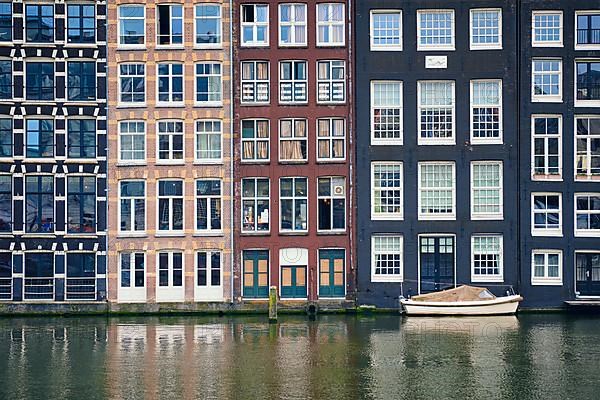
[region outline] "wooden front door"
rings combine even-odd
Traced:
[[[345,297],[345,281],[344,277],[345,271],[345,254],[344,250],[331,249],[333,250],[319,250],[319,297]]]
[[[243,252],[243,298],[268,298],[269,282],[268,276],[269,272],[269,252],[266,250],[249,250]]]
[[[455,237],[451,236],[420,236],[419,241],[420,273],[420,292],[425,293],[447,289],[454,286]]]
[[[576,289],[580,296],[600,296],[600,253],[576,253]]]
[[[281,266],[281,298],[306,298],[307,296],[306,274],[307,268],[306,266]]]

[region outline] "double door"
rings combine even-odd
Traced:
[[[443,290],[454,287],[455,259],[455,236],[419,236],[419,243],[420,279],[420,293],[426,293]]]

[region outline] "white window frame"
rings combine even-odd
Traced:
[[[270,101],[270,65],[268,61],[262,60],[245,60],[240,63],[240,91],[241,89],[240,100],[241,104],[268,104]],[[258,79],[258,63],[262,64],[266,64],[267,70],[267,79]],[[244,79],[243,77],[245,64],[251,64],[252,66],[253,79]],[[247,87],[250,86],[253,100],[251,101],[245,100],[245,87]],[[266,99],[262,100],[257,100],[262,92],[266,87]]]
[[[446,162],[442,161],[430,161],[426,162],[418,162],[418,220],[456,220],[456,166],[455,162],[451,161]],[[451,188],[446,188],[442,189],[436,188],[423,188],[421,183],[422,167],[431,165],[438,166],[451,166],[452,184]],[[440,213],[422,213],[423,194],[424,190],[430,191],[451,190],[452,212],[440,214]]]
[[[563,221],[563,212],[562,193],[558,192],[532,192],[531,195],[530,207],[531,221],[531,236],[540,236],[544,237],[548,236],[553,237],[562,237]],[[558,196],[559,202],[559,206],[558,210],[550,209],[547,208],[539,212],[546,214],[549,212],[558,212],[559,218],[558,228],[535,228],[535,196]]]
[[[503,144],[503,85],[501,79],[477,79],[470,81],[470,126],[471,144]],[[481,109],[484,108],[488,109],[497,108],[498,110],[498,137],[475,137],[474,126],[475,108]],[[475,84],[479,83],[484,84],[496,84],[498,87],[498,104],[495,105],[491,104],[479,104],[475,103]],[[490,130],[480,128],[480,131],[490,132]],[[490,122],[480,122],[478,123],[485,125]]]
[[[223,8],[221,4],[208,2],[210,3],[198,3],[194,4],[194,38],[193,42],[195,48],[210,49],[218,49],[222,48],[223,44]],[[219,37],[219,41],[214,43],[198,43],[197,40],[199,32],[197,31],[198,25],[197,27],[198,20],[208,20],[210,19],[217,19],[220,27]],[[219,11],[219,15],[207,17],[208,16],[199,16],[197,15],[199,8],[205,6],[218,7]],[[185,22],[185,15],[184,17],[184,24]]]
[[[346,176],[319,176],[317,179],[317,233],[331,233],[346,232],[348,225],[347,217],[348,215],[348,202],[346,197],[347,187]],[[318,205],[319,200],[323,199],[327,199],[332,200],[336,198],[344,198],[344,228],[321,229],[319,228],[320,212],[320,208]],[[320,179],[328,179],[330,188],[330,194],[326,196],[327,195],[320,195],[318,188]],[[343,180],[343,193],[341,194],[335,192],[334,180]],[[333,205],[332,203],[330,213],[330,219],[333,226]]]
[[[118,181],[118,189],[119,193],[118,204],[118,236],[125,236],[146,235],[147,223],[147,185],[145,179],[123,179]],[[121,184],[127,182],[140,182],[143,184],[144,192],[144,196],[128,196],[123,198],[121,187]],[[133,230],[122,230],[121,225],[122,211],[122,207],[121,205],[123,200],[127,200],[130,205],[131,213],[130,220],[129,222]],[[140,230],[135,230],[135,223],[136,215],[135,200],[143,200],[144,208],[143,213],[144,229]]]
[[[186,29],[185,18],[185,7],[183,3],[164,3],[163,0],[158,0],[161,1],[155,4],[155,34],[156,32],[155,45],[158,48],[182,48],[185,44]],[[169,9],[169,34],[168,32],[169,43],[165,44],[160,44],[160,19],[158,9],[159,6],[167,6]],[[182,27],[182,43],[173,43],[173,25],[175,20],[180,20]],[[175,17],[173,11],[175,7],[181,7],[181,17]]]
[[[370,11],[370,51],[403,51],[403,15],[401,9],[374,9]],[[397,15],[399,18],[399,36],[396,36],[400,43],[396,44],[374,44],[375,35],[374,16],[378,14],[382,14]]]
[[[184,120],[174,119],[161,119],[156,121],[156,165],[169,164],[185,164],[185,130],[186,128]],[[165,159],[160,158],[160,136],[167,136],[169,139],[169,146],[168,153],[169,157]],[[160,128],[161,124],[174,124],[175,127],[179,122],[181,124],[182,128],[181,132],[161,132]],[[181,136],[182,143],[181,154],[182,155],[181,159],[174,158],[174,153],[179,151],[178,149],[174,149],[174,140],[176,136]]]
[[[307,46],[308,23],[307,25],[308,11],[307,3],[280,3],[278,7],[278,42],[280,47],[290,47]],[[282,27],[289,27],[290,37],[291,41],[288,43],[282,42]],[[290,21],[284,22],[282,20],[282,7],[284,6],[290,7]],[[295,8],[304,8],[304,21],[297,21],[295,17]],[[304,38],[301,40],[297,40],[295,27],[304,27]]]
[[[279,81],[278,84],[278,100],[280,104],[307,104],[309,99],[308,76],[308,61],[304,60],[280,60],[278,64],[279,65],[278,72]],[[305,79],[294,78],[295,65],[297,64],[304,64]],[[283,63],[289,63],[290,67],[291,79],[284,79],[282,76]],[[291,87],[290,91],[291,95],[291,100],[282,100],[283,86],[285,85],[290,85]],[[300,88],[304,87],[304,95],[305,99],[301,100],[296,100],[296,85]],[[300,95],[303,89],[299,89]]]
[[[156,251],[156,267],[155,271],[156,275],[156,302],[181,302],[185,301],[185,282],[186,278],[185,257],[185,250],[181,249],[161,249]],[[181,253],[181,264],[182,282],[181,286],[174,286],[173,283],[174,268],[173,257],[175,253]],[[168,286],[160,286],[160,254],[168,254],[168,259],[167,270],[168,282]]]
[[[220,62],[204,61],[194,63],[194,105],[202,107],[218,107],[222,106],[223,102],[223,64]],[[218,78],[219,82],[219,99],[217,100],[200,101],[197,99],[198,95],[198,86],[197,81],[199,77],[205,77],[210,80],[211,78],[213,79]],[[204,73],[199,75],[197,72],[197,65],[207,64],[211,65],[211,73],[205,74]],[[212,72],[215,65],[218,65],[220,73],[216,74]],[[213,93],[213,97],[215,92],[209,92],[209,98],[211,93]]]
[[[503,220],[503,208],[504,204],[503,193],[503,161],[471,161],[471,177],[470,181],[471,187],[470,191],[471,203],[471,220]],[[484,213],[475,211],[475,194],[477,190],[488,192],[493,190],[498,192],[498,196],[499,202],[498,206],[500,211],[497,213],[484,212]],[[489,187],[475,187],[475,168],[478,166],[493,166],[495,165],[499,167],[499,181],[500,185],[497,187],[487,186]]]
[[[532,29],[532,47],[563,47],[564,18],[562,10],[533,10],[532,13],[531,25]],[[544,15],[551,16],[549,15],[559,16],[559,31],[560,37],[559,41],[540,41],[536,40],[536,33],[535,18],[538,16],[545,16]],[[536,28],[539,29],[544,29],[542,28]]]
[[[270,9],[269,4],[259,3],[244,3],[240,5],[240,47],[268,47],[270,39],[270,28],[269,24],[270,16]],[[252,6],[254,10],[254,16],[256,19],[256,11],[257,7],[266,7],[267,22],[244,22],[244,16],[243,12],[244,8],[249,6]],[[264,42],[260,42],[256,40],[258,27],[266,27],[265,40]],[[244,27],[252,27],[252,36],[253,40],[248,41],[244,40]]]
[[[147,40],[146,39],[146,7],[144,3],[125,3],[117,5],[117,40],[118,44],[117,48],[122,49],[145,49]],[[133,7],[138,6],[142,8],[144,12],[142,19],[144,28],[144,43],[140,44],[124,44],[120,42],[121,34],[121,21],[120,12],[123,7]],[[138,16],[133,19],[140,19]],[[132,17],[127,17],[130,19]],[[95,17],[98,18],[98,16]]]
[[[577,95],[578,87],[577,80],[578,76],[577,69],[577,63],[596,63],[600,64],[600,58],[576,58],[574,65],[574,97],[575,107],[600,107],[600,99],[590,100],[581,100],[577,99]]]
[[[534,180],[557,181],[562,181],[563,165],[563,145],[562,141],[563,137],[563,119],[561,114],[533,114],[531,117],[531,179]],[[548,140],[557,137],[548,133],[536,135],[535,131],[535,123],[536,119],[552,119],[557,117],[558,121],[558,164],[559,174],[536,174],[535,169],[535,138],[544,139],[544,146],[545,150],[544,157],[546,166],[544,170],[548,171]]]
[[[346,102],[346,64],[344,60],[317,60],[317,103],[322,104],[342,104]],[[323,64],[327,64],[328,78],[321,78],[320,75],[321,70],[320,65]],[[333,78],[333,71],[342,68],[343,79],[339,79]],[[335,99],[335,88],[341,86],[342,88],[342,99]],[[326,98],[322,98],[322,93],[326,94]],[[324,87],[324,91],[320,89]]]
[[[502,31],[503,27],[502,22],[503,14],[503,10],[500,8],[474,8],[470,9],[469,16],[469,28],[470,46],[470,50],[501,50],[503,47],[503,33]],[[474,29],[473,20],[474,14],[480,12],[494,12],[498,13],[498,43],[474,43]]]
[[[146,283],[148,268],[146,253],[140,250],[128,250],[130,249],[118,252],[117,258],[118,268],[118,280],[117,301],[120,303],[142,303],[146,302],[147,292],[147,281]],[[138,254],[143,254],[143,271],[144,277],[143,282],[143,286],[135,286],[135,274],[136,270],[135,255]],[[122,287],[122,259],[124,256],[128,256],[130,264],[129,272],[131,285],[128,287]]]
[[[376,80],[371,81],[370,96],[370,107],[371,121],[370,125],[371,137],[371,145],[403,145],[403,81],[381,81]],[[375,111],[376,109],[380,111],[379,120],[382,120],[381,110],[398,112],[399,124],[400,125],[399,138],[375,138],[375,132],[376,120]],[[375,85],[398,85],[399,90],[398,97],[399,102],[391,106],[386,104],[385,106],[379,106],[376,104],[375,93]],[[392,126],[393,122],[394,116],[390,117],[386,115],[386,119],[392,118]],[[390,125],[386,122],[385,124],[381,123],[379,125]]]
[[[271,197],[270,178],[266,177],[243,177],[240,182],[241,200],[240,204],[241,232],[243,234],[257,234],[262,235],[270,233],[272,225],[271,218]],[[251,230],[244,229],[244,201],[253,201],[254,223],[254,228]],[[257,205],[259,201],[266,201],[268,205],[267,212],[268,210],[267,216],[268,220],[267,222],[269,226],[267,230],[258,230],[257,227],[259,222],[258,207]],[[257,190],[257,180],[266,180],[269,188],[269,196],[259,196]],[[252,180],[254,183],[254,195],[250,197],[244,197],[243,183],[247,180]]]
[[[531,65],[531,102],[540,102],[561,103],[563,100],[563,62],[561,58],[533,58]],[[535,93],[535,62],[558,62],[559,68],[558,72],[550,72],[546,71],[543,75],[554,75],[558,74],[559,80],[558,89],[559,93],[556,95],[544,95]]]
[[[503,282],[504,280],[503,271],[504,273],[503,266],[504,256],[503,252],[504,248],[503,243],[503,235],[499,234],[484,234],[476,233],[471,236],[471,282]],[[487,275],[488,274],[475,274],[475,246],[476,238],[494,238],[498,239],[499,243],[499,255],[498,253],[499,260],[497,261],[499,273]],[[488,252],[480,254],[495,254],[488,251]]]
[[[140,120],[119,120],[118,123],[118,139],[117,143],[118,151],[118,165],[145,165],[147,156],[146,133],[146,121]],[[144,145],[143,153],[144,155],[143,159],[135,159],[126,160],[122,158],[122,150],[123,152],[121,140],[123,135],[132,136],[142,136]],[[124,134],[121,129],[121,123],[133,124],[137,124],[139,123],[143,124],[144,129],[143,133],[129,133]],[[125,150],[129,152],[133,152],[135,150]]]
[[[171,107],[176,106],[180,107],[184,105],[185,99],[185,64],[178,62],[158,62],[156,65],[156,107],[162,107],[169,106]],[[170,100],[164,101],[159,100],[160,93],[159,92],[160,78],[163,77],[167,77],[169,84],[169,89],[167,93]],[[173,90],[173,82],[175,78],[181,78],[182,84],[181,101],[177,101],[173,100],[175,94]],[[161,65],[168,65],[168,73],[165,75],[160,75],[159,70]],[[177,75],[173,73],[173,65],[180,65],[182,69],[181,75]]]
[[[456,145],[456,83],[452,80],[422,80],[417,82],[417,114],[418,136],[418,145]],[[447,108],[451,108],[451,112],[450,117],[452,118],[451,137],[439,138],[441,137],[423,138],[422,135],[423,131],[421,122],[421,115],[424,111],[431,110],[449,109]],[[425,105],[421,104],[423,95],[422,94],[422,88],[424,84],[441,84],[451,84],[450,88],[452,96],[451,103],[450,105]]]
[[[403,200],[404,190],[403,162],[391,161],[380,161],[376,162],[371,162],[371,220],[403,220],[404,212],[404,198]],[[378,212],[375,210],[377,194],[379,191],[381,199],[381,192],[391,192],[394,191],[399,191],[399,212],[388,213],[386,212]],[[398,168],[400,186],[392,186],[388,185],[384,186],[375,186],[376,179],[375,176],[377,167],[385,167],[387,173],[393,173],[392,169]]]
[[[574,177],[575,181],[600,181],[600,172],[596,174],[593,174],[591,168],[592,149],[591,142],[595,135],[579,135],[577,129],[578,121],[581,120],[596,119],[600,120],[600,115],[575,115],[574,120],[574,129],[573,133],[574,139]],[[577,149],[577,141],[580,137],[586,139],[586,152],[585,156],[588,160],[585,174],[578,174],[578,159],[579,157]],[[600,139],[600,135],[597,135],[599,140]]]
[[[224,252],[220,249],[201,249],[194,251],[194,301],[223,301],[223,283],[224,279],[223,272],[223,264]],[[198,285],[198,273],[199,272],[198,257],[199,253],[206,253],[206,285]],[[212,271],[216,269],[220,270],[220,285],[212,285]],[[217,253],[219,254],[219,266],[214,266],[212,262],[212,256]]]
[[[591,192],[582,193],[576,192],[574,195],[574,237],[600,237],[600,229],[579,229],[577,223],[578,221],[577,217],[580,215],[587,215],[589,218],[593,215],[598,215],[600,218],[600,210],[596,210],[592,209],[588,210],[578,210],[578,199],[581,197],[596,197],[600,198],[600,193],[589,193]]]
[[[600,44],[580,44],[577,42],[578,26],[578,17],[581,15],[600,15],[600,9],[590,9],[586,10],[576,10],[575,15],[574,30],[575,28],[574,41],[575,41],[574,45],[575,50],[600,50]]]
[[[340,162],[345,161],[346,157],[346,122],[344,118],[330,117],[316,119],[316,126],[317,162]],[[333,157],[334,142],[341,140],[343,143],[343,157]],[[328,141],[329,157],[321,157],[319,150],[319,143],[323,141]],[[334,136],[333,134],[335,125],[337,121],[341,121],[343,125],[343,136]],[[327,136],[319,136],[321,123],[328,124]]]
[[[117,90],[118,92],[118,100],[117,102],[119,106],[134,107],[146,107],[148,92],[147,66],[144,62],[125,62],[117,64],[118,78]],[[142,65],[144,68],[144,72],[143,76],[144,82],[144,101],[140,102],[126,102],[122,101],[121,80],[124,77],[121,73],[121,66],[125,65]],[[126,75],[127,77],[132,76],[140,77],[142,75]]]
[[[224,223],[223,194],[223,180],[219,178],[214,178],[202,177],[204,178],[199,178],[194,181],[194,232],[197,233],[212,235],[222,235]],[[199,181],[220,181],[220,195],[214,195],[212,194],[208,195],[204,194],[198,195],[197,187]],[[206,229],[198,229],[197,225],[198,215],[198,199],[206,199],[207,227]],[[213,209],[212,200],[218,198],[220,205],[219,204],[220,216],[220,222],[221,228],[212,229],[211,224],[211,217]]]
[[[417,31],[417,51],[455,51],[455,38],[456,24],[455,11],[452,9],[418,9],[417,12],[417,23],[416,27]],[[428,14],[445,14],[447,13],[451,13],[451,42],[448,44],[421,44],[422,34],[420,25],[423,15]]]
[[[345,46],[346,26],[345,4],[340,2],[331,2],[327,3],[316,3],[316,41],[317,39],[316,47],[336,47]],[[320,41],[319,36],[319,27],[325,27],[329,32],[329,37],[332,38],[333,28],[337,26],[341,26],[342,30],[342,36],[341,41],[335,42],[324,42]],[[333,6],[341,6],[342,14],[342,21],[333,21],[329,19],[325,21],[319,20],[319,7],[328,7],[328,15],[331,16],[332,14],[331,10]]]
[[[279,122],[278,137],[278,158],[279,162],[284,163],[306,163],[308,160],[309,145],[308,142],[308,119],[304,118],[283,118],[278,121]],[[305,146],[305,157],[300,159],[287,159],[282,157],[282,142],[304,142]],[[287,137],[282,137],[282,133],[283,131],[282,126],[283,122],[291,124],[290,128],[290,132],[291,136]],[[304,136],[296,136],[297,132],[296,127],[297,122],[304,122]]]
[[[270,146],[270,120],[262,118],[250,118],[248,119],[242,119],[240,122],[240,134],[241,138],[240,143],[241,153],[240,162],[245,163],[268,163],[270,160],[271,151]],[[254,138],[243,138],[243,122],[252,121],[254,126]],[[257,145],[260,142],[266,142],[267,154],[267,159],[260,159],[256,157],[258,148]],[[250,159],[244,158],[244,142],[253,142],[253,150],[254,158]],[[267,126],[267,137],[263,138],[264,137],[258,138],[258,126],[257,122],[266,122]]]
[[[185,222],[186,215],[185,188],[185,183],[183,179],[179,178],[161,178],[156,181],[156,236],[180,236],[184,234],[186,225]],[[164,181],[177,181],[182,183],[182,195],[180,196],[169,195],[161,196],[160,194],[160,183]],[[163,230],[159,229],[160,225],[160,211],[159,200],[162,199],[167,199],[169,202],[169,229]],[[182,198],[182,229],[173,229],[173,200]]]
[[[403,282],[404,250],[403,236],[396,234],[392,235],[390,234],[373,234],[371,237],[371,282]],[[377,255],[396,257],[396,255],[399,259],[400,269],[400,274],[376,274],[377,264]],[[388,239],[398,240],[399,248],[395,250],[386,249],[386,250],[376,250],[377,242],[376,244],[377,239]],[[396,260],[385,260],[381,262],[387,261],[392,263]]]
[[[309,181],[308,177],[296,176],[283,176],[279,178],[279,189],[278,193],[279,197],[279,232],[288,234],[299,233],[307,233],[309,228]],[[295,229],[296,212],[296,201],[304,200],[306,205],[306,225],[305,229]],[[282,216],[283,207],[281,205],[284,200],[292,202],[292,215],[294,226],[290,229],[283,229],[282,224],[283,219]],[[292,196],[282,196],[282,179],[291,179],[292,183]],[[297,180],[304,180],[306,184],[306,192],[305,196],[300,196],[295,194]]]
[[[194,121],[194,125],[195,129],[194,134],[194,163],[203,164],[221,164],[223,161],[223,121],[219,119],[199,119]],[[219,157],[212,157],[208,158],[204,157],[199,157],[199,148],[200,136],[206,136],[208,146],[208,150],[204,151],[209,152],[218,151],[215,149],[211,148],[211,136],[219,136]],[[202,124],[205,128],[210,125],[212,130],[210,131],[205,130],[203,131],[199,131],[199,125]],[[214,129],[218,126],[218,130]]]
[[[531,266],[531,286],[562,286],[563,282],[563,251],[556,249],[532,249]],[[558,277],[548,277],[549,261],[549,255],[558,255]],[[544,255],[544,277],[535,277],[535,255]]]

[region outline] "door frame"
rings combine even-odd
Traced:
[[[593,250],[579,249],[574,251],[573,258],[573,267],[574,277],[573,281],[575,297],[579,299],[599,299],[600,295],[577,295],[577,266],[576,262],[578,253],[587,253],[600,254],[600,250]]]
[[[343,251],[344,255],[344,270],[343,275],[344,283],[343,281],[344,292],[343,296],[330,297],[324,296],[323,299],[332,300],[345,300],[347,295],[347,272],[348,267],[347,252],[345,248],[337,247],[324,247],[322,248],[318,248],[316,253],[317,271],[317,284],[316,291],[317,299],[321,299],[320,290],[320,255],[321,251],[336,250]]]
[[[272,251],[268,248],[247,248],[240,251],[241,269],[240,280],[241,294],[242,300],[254,301],[255,300],[268,300],[269,298],[267,293],[267,297],[246,297],[244,291],[244,252],[249,251],[266,251],[268,255],[267,260],[268,260],[267,277],[267,288],[270,290],[272,278],[271,280],[272,257]]]
[[[457,283],[456,278],[456,270],[457,264],[456,260],[457,252],[457,235],[454,233],[422,233],[417,235],[417,261],[418,283],[418,294],[421,295],[421,269],[420,258],[421,254],[420,249],[420,241],[421,237],[454,237],[454,258],[453,279],[455,288]]]
[[[291,301],[304,301],[308,300],[309,293],[310,289],[309,280],[309,272],[310,268],[309,261],[309,249],[300,247],[295,248],[280,248],[278,252],[279,261],[277,275],[278,273],[278,295],[279,299],[283,299]],[[283,296],[282,288],[282,276],[283,278],[282,269],[284,267],[305,267],[305,279],[306,295],[303,297],[287,297]],[[289,262],[283,263],[282,260],[283,255],[282,252],[286,250],[300,250],[301,254],[300,258],[296,264]]]

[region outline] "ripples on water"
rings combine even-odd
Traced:
[[[404,318],[396,316],[351,317],[323,316],[312,322],[298,317],[281,319],[278,324],[265,323],[266,317],[230,318],[168,317],[126,318],[56,318],[0,319],[0,399],[280,399],[439,399],[446,398],[469,399],[543,399],[598,398],[600,363],[600,318],[557,315],[523,315],[518,317],[462,318]]]

